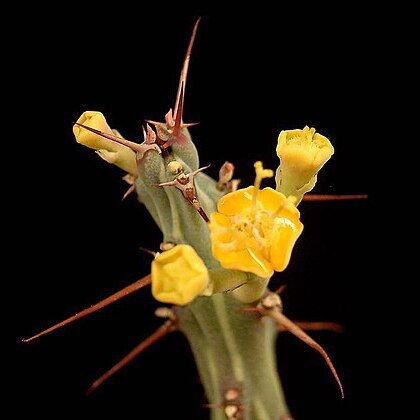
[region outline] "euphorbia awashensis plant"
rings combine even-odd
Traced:
[[[337,373],[324,349],[306,334],[302,328],[283,315],[280,297],[269,289],[270,280],[274,273],[286,271],[296,242],[304,239],[303,222],[297,205],[315,185],[318,173],[335,152],[329,140],[309,127],[281,131],[276,150],[280,163],[276,173],[275,188],[261,186],[275,176],[273,170],[264,168],[261,161],[254,162],[255,184],[239,188],[239,180],[233,178],[234,164],[226,161],[219,170],[219,179],[213,179],[205,173],[209,166],[200,166],[198,152],[189,131],[190,124],[183,122],[184,95],[191,52],[199,21],[194,26],[182,70],[174,108],[169,110],[162,122],[148,120],[143,127],[143,141],[139,143],[125,138],[109,126],[102,112],[86,110],[75,122],[73,129],[77,142],[94,150],[104,160],[121,168],[127,174],[123,177],[130,185],[126,194],[135,193],[161,231],[162,237],[160,249],[149,252],[153,255],[150,274],[100,302],[24,341],[32,340],[94,312],[127,295],[150,285],[153,298],[165,305],[156,314],[167,318],[160,328],[144,340],[123,359],[92,384],[90,391],[94,390],[118,370],[156,341],[171,331],[179,330],[184,333],[191,346],[208,400],[212,419],[256,419],[265,420],[290,418],[276,367],[275,340],[279,331],[288,330],[315,349],[324,357],[338,384],[342,396],[343,390]]]

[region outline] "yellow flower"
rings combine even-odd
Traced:
[[[212,213],[210,219],[210,229],[213,255],[221,264],[225,268],[251,272],[258,276],[266,278],[272,276],[273,271],[283,271],[288,265],[293,247],[297,239],[303,230],[303,226],[299,219],[300,213],[291,201],[282,194],[270,188],[259,189],[262,178],[273,176],[273,172],[262,168],[262,163],[258,161],[255,165],[256,171],[256,185],[227,194],[220,199],[217,206],[218,212]]]
[[[137,177],[138,173],[135,152],[128,147],[103,137],[97,134],[87,130],[77,125],[73,125],[73,131],[77,142],[91,148],[96,150],[100,157],[106,161],[119,167],[133,176]],[[107,134],[114,135],[116,134],[108,125],[102,113],[95,111],[86,111],[78,118],[77,123],[82,124],[94,129],[99,130]]]
[[[205,293],[209,282],[209,276],[207,268],[202,260],[191,246],[183,244],[176,246],[169,250],[157,255],[152,264],[151,272],[152,280],[152,294],[157,301],[179,305],[186,305],[198,296]]]
[[[285,194],[286,196],[293,195],[300,201],[304,193],[310,191],[314,186],[316,182],[316,174],[330,158],[335,151],[329,140],[325,137],[315,132],[315,129],[305,126],[303,130],[298,129],[294,130],[282,130],[278,138],[277,153],[280,159],[280,165],[276,174],[277,190]]]

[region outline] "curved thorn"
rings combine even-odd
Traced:
[[[270,316],[275,320],[277,324],[285,328],[301,340],[314,349],[319,352],[326,362],[334,377],[339,387],[341,394],[342,398],[344,398],[344,390],[337,372],[332,362],[327,353],[320,344],[319,344],[304,332],[301,328],[279,311],[273,310],[269,310],[269,311],[260,308],[260,312],[264,315]]]
[[[138,345],[122,359],[110,369],[106,372],[94,382],[89,388],[86,393],[88,395],[94,391],[107,380],[130,362],[136,357],[153,344],[160,339],[170,332],[174,331],[176,329],[174,320],[168,320],[149,336]]]
[[[141,279],[126,287],[117,292],[101,301],[81,311],[59,323],[29,338],[21,340],[23,342],[29,342],[62,327],[63,327],[79,319],[91,314],[140,289],[150,284],[151,282],[151,275],[149,274]]]

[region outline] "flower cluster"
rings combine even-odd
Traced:
[[[154,122],[156,133],[148,126],[144,133],[145,141],[140,145],[125,140],[108,126],[102,114],[97,112],[84,112],[74,127],[74,132],[78,142],[96,150],[102,158],[120,167],[134,177],[138,177],[140,173],[162,172],[161,162],[167,165],[166,172],[173,178],[153,185],[160,187],[174,186],[181,191],[183,198],[190,202],[208,225],[207,229],[202,231],[204,246],[207,242],[211,249],[211,262],[199,248],[195,249],[190,241],[182,240],[173,248],[158,254],[152,263],[151,276],[153,295],[158,301],[178,305],[186,305],[199,296],[230,290],[232,284],[247,285],[240,273],[236,282],[231,277],[241,272],[249,273],[248,279],[269,279],[275,271],[281,272],[288,266],[293,248],[303,229],[299,211],[296,206],[304,194],[315,186],[317,173],[334,152],[327,138],[306,127],[302,130],[281,131],[278,139],[277,152],[281,162],[276,175],[276,189],[268,187],[261,189],[262,179],[274,177],[274,171],[263,168],[262,162],[255,162],[255,185],[229,192],[222,187],[227,185],[225,171],[229,169],[229,181],[233,174],[233,165],[226,161],[220,172],[219,183],[206,176],[205,182],[217,193],[207,194],[213,202],[204,206],[200,203],[208,197],[198,195],[195,180],[207,166],[185,174],[185,163],[176,153],[168,160],[161,156],[162,150],[182,150],[189,135],[184,126],[177,135],[182,141],[172,138],[169,144],[167,137],[161,140],[162,124]],[[157,151],[153,166],[148,163],[150,159],[143,159],[149,150]],[[214,210],[208,218],[205,209],[214,205]],[[221,269],[227,279],[225,288],[221,279]],[[173,199],[170,195],[168,203],[172,206]],[[140,150],[142,159],[137,158]],[[143,181],[142,188],[148,188]],[[171,127],[167,134],[172,134]]]
[[[280,131],[276,150],[281,162],[276,172],[264,168],[261,161],[255,162],[255,184],[239,188],[240,180],[234,177],[235,164],[225,161],[218,171],[218,180],[206,174],[211,165],[200,165],[198,153],[188,129],[196,123],[185,123],[183,117],[184,95],[191,52],[200,18],[195,24],[185,56],[174,107],[167,112],[163,122],[146,120],[142,128],[143,138],[141,142],[130,141],[109,126],[102,112],[85,111],[74,124],[73,131],[77,142],[94,150],[104,160],[119,167],[126,173],[123,178],[130,186],[123,198],[134,192],[162,233],[159,251],[145,250],[153,256],[148,274],[93,305],[23,341],[28,342],[91,314],[141,289],[151,286],[151,295],[159,302],[170,305],[158,308],[155,314],[166,319],[163,324],[135,347],[131,352],[94,382],[87,392],[92,392],[135,357],[170,332],[177,330],[183,332],[190,343],[209,402],[208,406],[216,408],[211,416],[232,419],[243,418],[290,418],[275,371],[274,339],[277,331],[289,331],[316,350],[323,356],[338,384],[343,398],[344,392],[338,374],[324,349],[306,334],[301,327],[283,315],[279,289],[273,293],[267,288],[274,272],[283,272],[288,267],[294,247],[303,230],[300,213],[297,207],[305,194],[315,186],[318,172],[335,151],[328,139],[307,126],[302,129]],[[271,181],[273,186],[262,188],[263,180]],[[327,196],[313,195],[308,199],[317,200]],[[263,322],[263,318],[270,318],[272,322]]]

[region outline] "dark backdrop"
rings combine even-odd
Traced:
[[[161,237],[149,216],[133,195],[123,202],[119,201],[127,186],[121,179],[122,173],[74,142],[71,123],[85,110],[102,110],[110,124],[130,139],[141,141],[141,125],[145,118],[161,120],[174,101],[185,48],[196,16],[203,16],[192,57],[185,104],[185,121],[201,121],[191,131],[204,164],[212,163],[209,174],[217,176],[218,167],[227,159],[234,163],[245,187],[253,181],[253,161],[262,159],[266,167],[277,168],[275,148],[278,131],[311,125],[331,139],[337,152],[318,177],[317,193],[346,194],[369,192],[366,148],[369,135],[364,130],[373,76],[363,53],[374,46],[374,39],[359,37],[365,25],[362,14],[346,24],[350,10],[332,10],[334,19],[305,8],[269,10],[238,9],[234,13],[221,10],[166,9],[164,5],[138,10],[119,7],[96,9],[77,6],[61,11],[25,10],[26,19],[19,44],[18,84],[15,89],[18,149],[24,150],[24,157],[16,160],[18,180],[12,196],[28,214],[18,222],[18,237],[10,244],[22,262],[14,265],[17,326],[15,340],[34,333],[91,304],[146,274],[151,258],[137,250],[139,246],[157,250]],[[182,336],[174,334],[154,346],[88,398],[83,393],[92,382],[160,324],[152,313],[158,305],[146,290],[129,297],[95,315],[33,343],[16,346],[17,358],[12,395],[19,395],[23,404],[15,410],[58,419],[68,414],[97,418],[115,411],[120,419],[149,418],[206,418],[205,399],[189,348]],[[320,356],[291,336],[284,334],[278,339],[278,362],[286,397],[296,420],[359,418],[364,392],[374,386],[362,360],[364,354],[362,298],[367,269],[369,201],[360,202],[302,203],[301,210],[305,228],[286,273],[273,279],[273,288],[283,282],[289,284],[284,296],[285,312],[291,319],[336,321],[347,327],[344,335],[322,332],[312,334],[328,351],[342,379],[347,397],[342,402],[338,389]]]

